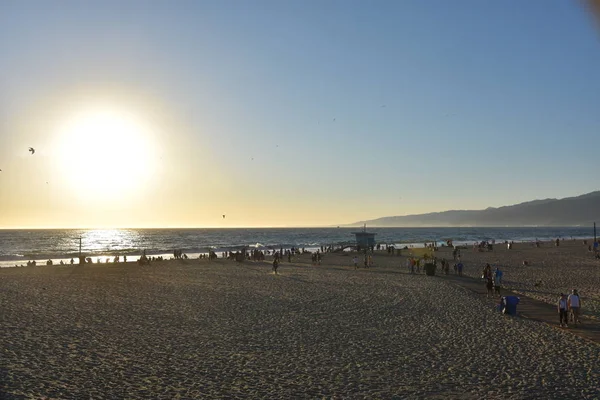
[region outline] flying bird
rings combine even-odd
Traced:
[[[222,216],[224,220],[226,215],[224,213]]]
[[[333,122],[337,121],[336,120],[336,118],[333,118]]]
[[[27,150],[31,152],[31,156],[32,155],[35,153],[35,149],[33,147],[29,147],[29,150]]]

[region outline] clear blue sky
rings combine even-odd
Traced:
[[[157,142],[171,164],[158,182],[173,195],[161,198],[153,209],[207,209],[207,215],[197,211],[178,224],[217,226],[221,211],[238,215],[238,225],[314,225],[344,223],[362,219],[461,208],[481,208],[504,205],[538,198],[571,196],[598,189],[598,133],[600,129],[600,31],[578,1],[557,0],[503,1],[456,0],[338,1],[2,1],[0,5],[0,164],[19,167],[13,147],[26,145],[16,135],[34,141],[46,134],[26,125],[40,119],[45,107],[70,92],[84,93],[90,88],[129,93],[166,105],[152,110],[169,118]],[[0,203],[17,204],[6,193],[21,190],[28,176],[10,181],[5,181]],[[40,216],[53,212],[49,205],[31,204]],[[181,215],[165,213],[165,219],[180,221]],[[56,193],[49,203],[61,203]],[[156,114],[142,116],[151,122]]]

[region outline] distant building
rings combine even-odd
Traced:
[[[355,235],[357,248],[359,250],[367,249],[371,248],[375,246],[375,237],[376,233],[371,233],[366,231],[366,223],[362,231],[356,232],[351,233]]]

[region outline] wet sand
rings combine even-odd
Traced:
[[[407,274],[403,257],[375,255],[376,268],[353,270],[350,256],[326,255],[322,266],[312,266],[307,255],[280,266],[280,275],[272,275],[270,262],[238,264],[221,260],[210,263],[206,260],[166,261],[146,267],[128,264],[61,267],[8,268],[0,270],[0,385],[1,398],[111,399],[116,398],[413,398],[463,399],[596,398],[600,384],[600,346],[563,331],[530,320],[504,316],[477,295],[441,278]],[[503,260],[506,281],[517,282],[518,278],[529,279],[531,272],[522,272],[511,263],[520,253],[504,254],[499,248],[497,253],[462,252],[468,274],[477,274],[482,261],[494,257]],[[540,260],[565,258],[550,248],[540,254]],[[580,287],[585,307],[588,302],[587,286]],[[562,263],[552,261],[549,273],[561,268]],[[571,268],[592,269],[585,262]],[[585,272],[569,274],[577,281]]]

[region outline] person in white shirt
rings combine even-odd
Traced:
[[[568,307],[571,312],[574,324],[580,323],[579,317],[581,305],[581,300],[578,294],[576,289],[573,289],[571,294],[568,297]]]
[[[559,314],[560,326],[561,327],[568,327],[568,301],[566,295],[563,293],[561,293],[560,296],[557,306]]]

